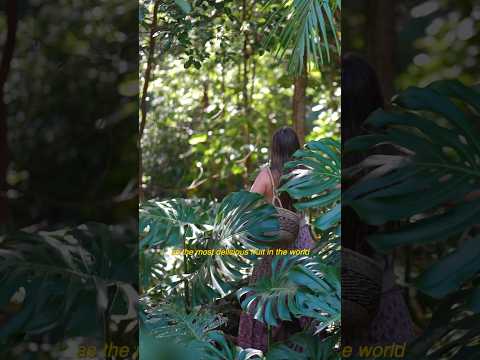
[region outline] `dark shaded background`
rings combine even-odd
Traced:
[[[53,227],[93,220],[108,223],[130,221],[136,211],[135,189],[137,161],[136,149],[137,117],[137,59],[138,55],[137,5],[127,1],[118,0],[106,2],[88,1],[77,2],[31,1],[18,2],[18,21],[14,54],[5,88],[4,100],[7,106],[8,146],[10,157],[6,177],[9,214],[8,224],[15,228],[36,224],[46,227]],[[1,37],[3,41],[6,34],[6,20],[4,12],[0,20]]]
[[[395,94],[411,86],[423,87],[436,80],[447,79],[456,79],[468,86],[477,86],[480,82],[480,4],[474,1],[430,0],[387,1],[377,0],[343,1],[342,28],[342,53],[354,52],[364,56],[377,72],[387,101]],[[415,290],[413,286],[407,287],[423,269],[451,251],[450,244],[441,243],[422,246],[404,247],[396,250],[396,272],[400,284],[405,286],[405,296],[419,335],[429,326],[434,309],[438,308],[439,302]],[[348,219],[342,218],[344,224]]]
[[[97,230],[106,232],[97,239],[83,238],[88,247],[97,244],[101,247],[96,260],[103,260],[113,277],[111,285],[107,277],[97,295],[97,305],[101,297],[119,289],[115,283],[119,278],[133,289],[137,288],[138,261],[136,257],[138,201],[137,197],[138,57],[138,3],[125,0],[99,1],[52,1],[32,0],[28,1],[2,1],[0,5],[0,47],[3,61],[0,73],[7,80],[1,83],[0,140],[0,220],[3,238],[17,243],[19,251],[25,244],[11,236],[19,230],[27,230],[36,235],[41,231],[71,229],[88,222],[101,223]],[[0,295],[0,358],[61,358],[68,355],[53,355],[54,344],[69,344],[69,328],[47,328],[45,332],[34,336],[28,335],[26,322],[20,324],[23,308],[12,310],[8,294],[21,284],[15,284],[14,267],[0,267],[1,288]],[[111,340],[136,347],[137,341],[135,327],[128,338],[114,339],[110,328],[96,321],[95,294],[91,294],[71,312],[78,319],[75,334],[84,338]],[[40,294],[46,296],[56,283],[57,275],[39,279],[31,270],[32,281],[47,285]],[[39,300],[38,309],[28,321],[39,321],[52,315],[43,300]],[[27,290],[24,308],[28,308],[35,299]],[[9,44],[14,46],[13,58],[7,59]],[[33,248],[31,261],[45,261],[36,255]],[[7,328],[11,329],[15,322],[15,331],[8,335]],[[8,29],[11,35],[7,42]]]

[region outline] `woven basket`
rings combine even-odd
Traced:
[[[341,328],[352,330],[354,332],[365,330],[369,325],[377,313],[382,289],[382,283],[383,271],[381,265],[370,258],[359,253],[348,249],[342,249],[342,276],[341,280],[342,298],[342,322],[345,325]]]
[[[299,215],[296,213],[287,209],[279,207],[276,207],[276,211],[277,210],[280,228],[279,233],[279,242],[284,243],[292,244],[298,236],[300,219]]]

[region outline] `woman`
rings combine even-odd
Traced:
[[[393,256],[379,256],[367,242],[367,236],[379,229],[364,224],[350,207],[344,206],[342,210],[342,247],[367,257],[380,264],[383,272],[383,277],[377,311],[367,323],[359,324],[358,322],[354,324],[342,318],[344,335],[343,337],[344,345],[350,345],[355,347],[363,345],[390,345],[394,343],[402,344],[413,339],[413,324],[400,287],[396,286],[393,268]],[[346,54],[342,60],[342,142],[344,143],[352,138],[367,133],[363,123],[373,111],[384,107],[384,102],[377,76],[373,68],[359,56],[352,54]],[[346,178],[347,169],[361,162],[367,154],[343,156],[342,160],[343,172],[342,184],[343,190],[348,189],[358,178]],[[381,152],[392,151],[392,149],[384,148]],[[355,289],[359,294],[366,289]]]
[[[281,177],[284,173],[284,164],[292,159],[293,154],[300,148],[298,137],[294,130],[289,127],[283,127],[275,132],[272,139],[270,155],[270,165],[261,169],[252,186],[250,191],[262,194],[267,202],[272,204],[278,208],[283,208],[295,213],[296,211],[293,205],[293,199],[285,192],[279,194],[277,190],[281,182]],[[268,329],[262,322],[255,320],[251,314],[242,313],[239,325],[239,335],[237,339],[238,345],[244,348],[254,348],[266,352],[268,345]],[[282,225],[282,219],[280,219],[281,237],[282,248],[311,248],[314,242],[308,225],[298,213],[297,225]],[[288,322],[284,321],[278,326],[271,329],[271,341],[278,341],[285,340],[289,334],[299,331],[301,326],[307,324],[305,319],[298,322]],[[267,256],[260,260],[253,270],[249,283],[254,284],[259,278],[271,275],[271,268],[272,256]]]
[[[280,182],[280,178],[283,174],[283,168],[285,163],[291,160],[293,155],[300,147],[299,141],[296,133],[291,127],[282,127],[273,134],[270,155],[270,165],[261,169],[252,186],[250,191],[264,195],[265,199],[268,203],[272,203],[276,206],[280,206],[295,212],[293,206],[293,202],[289,195],[285,192],[277,195],[276,190]]]

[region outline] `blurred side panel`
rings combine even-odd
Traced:
[[[0,4],[0,220],[2,231],[0,243],[0,357],[6,359],[22,359],[133,358],[137,356],[137,325],[136,312],[138,260],[136,251],[138,200],[137,194],[138,154],[137,149],[138,103],[138,3],[125,0],[99,1],[8,1]]]
[[[342,33],[342,280],[342,337],[344,354],[368,355],[377,344],[376,357],[405,357],[411,359],[463,359],[479,357],[480,263],[480,144],[480,4],[470,0],[414,0],[400,1],[360,0],[343,2]]]

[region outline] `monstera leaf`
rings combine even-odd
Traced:
[[[133,321],[136,315],[134,305],[138,295],[131,285],[136,282],[136,256],[135,247],[128,245],[136,241],[132,233],[131,241],[117,233],[109,226],[91,223],[83,226],[50,232],[29,233],[22,231],[6,234],[0,244],[0,279],[2,283],[0,294],[0,308],[11,307],[16,308],[0,330],[0,340],[16,335],[34,335],[43,334],[51,330],[62,330],[66,336],[103,336],[98,331],[99,325],[116,316]]]
[[[261,195],[245,191],[229,194],[220,204],[212,204],[208,210],[200,200],[193,202],[181,199],[162,201],[152,201],[142,205],[140,216],[141,228],[149,228],[143,244],[147,247],[141,261],[151,267],[143,269],[147,272],[156,271],[148,261],[154,256],[149,251],[152,247],[164,246],[166,252],[172,251],[167,245],[173,245],[191,250],[199,250],[196,254],[183,256],[183,274],[175,277],[177,281],[168,281],[170,287],[185,286],[185,279],[190,287],[193,305],[204,303],[225,295],[234,290],[236,283],[245,277],[252,264],[253,256],[247,251],[268,247],[276,243],[279,224],[275,208],[269,204],[265,204]],[[156,274],[144,275],[140,277],[147,282]],[[221,250],[238,252],[234,254],[222,253]],[[160,275],[164,276],[165,272],[160,271]]]
[[[224,245],[237,244],[254,249],[261,248],[265,248],[275,244],[279,228],[279,224],[275,209],[271,205],[263,203],[263,196],[258,194],[246,191],[242,191],[232,193],[223,199],[214,218],[212,239],[218,245]]]
[[[285,165],[285,170],[290,171],[285,177],[286,183],[278,190],[285,191],[291,196],[296,199],[301,199],[294,206],[299,210],[310,209],[323,209],[323,214],[317,218],[314,224],[317,228],[323,231],[327,230],[339,224],[341,215],[340,199],[341,195],[340,185],[341,175],[340,144],[332,139],[324,139],[316,141],[312,141],[306,144],[305,149],[297,151],[294,155],[295,159]]]
[[[182,246],[185,237],[191,237],[202,233],[205,224],[208,220],[202,207],[200,200],[173,199],[161,201],[155,200],[150,200],[140,205],[139,213],[139,232],[142,239],[140,245],[141,248],[157,246],[159,247],[174,246]]]
[[[480,108],[480,94],[456,81],[438,81],[425,88],[410,88],[396,97],[397,108],[393,112],[377,111],[368,119],[367,124],[376,130],[376,134],[357,137],[346,144],[345,151],[365,151],[379,145],[390,144],[399,149],[405,159],[397,162],[397,167],[378,176],[359,182],[345,194],[344,201],[353,207],[362,219],[371,224],[382,224],[392,220],[406,220],[404,226],[393,232],[385,232],[371,236],[370,241],[378,250],[387,251],[401,245],[426,243],[445,240],[463,233],[480,221],[480,200],[464,201],[465,196],[480,187],[480,131],[471,120],[478,119]],[[451,256],[445,259],[445,265],[437,264],[419,283],[421,289],[433,296],[440,297],[454,290],[479,269],[464,256]],[[444,267],[462,269],[459,281],[453,282],[441,274]],[[461,244],[458,253],[467,253],[471,243]],[[440,281],[433,281],[436,276]]]
[[[194,304],[216,297],[224,296],[234,290],[236,282],[247,275],[247,270],[251,269],[252,264],[249,260],[255,258],[247,251],[267,247],[276,243],[279,224],[275,208],[269,204],[265,204],[261,195],[245,191],[233,193],[224,198],[215,213],[212,225],[212,231],[205,235],[205,241],[202,248],[213,251],[212,255],[191,257],[191,269],[186,277],[192,285],[192,292]],[[243,251],[243,254],[231,254],[217,253],[217,251]]]
[[[159,253],[153,249],[145,249],[142,251],[140,251],[139,258],[139,284],[143,292],[151,292],[155,287],[157,283],[166,281],[168,276],[168,271],[166,271],[167,265],[168,265],[167,260],[163,254]]]
[[[214,207],[202,199],[175,199],[160,201],[153,199],[141,204],[139,212],[139,229],[141,240],[139,246],[139,275],[142,291],[150,294],[157,293],[161,295],[173,296],[178,293],[178,277],[174,276],[181,265],[181,259],[172,262],[172,258],[168,259],[166,255],[174,247],[190,247],[186,242],[202,238],[204,231],[212,227],[207,223],[211,222],[208,209]]]
[[[340,320],[340,276],[338,267],[324,265],[319,256],[310,257],[278,256],[273,259],[271,266],[271,276],[266,276],[258,280],[256,284],[252,286],[241,288],[237,293],[242,309],[254,315],[255,319],[276,327],[281,320],[289,321],[296,317],[309,317],[320,321],[323,328],[332,325]]]
[[[480,198],[473,196],[480,187],[480,93],[455,81],[438,81],[424,88],[411,87],[394,99],[395,107],[390,113],[379,109],[367,121],[374,134],[353,138],[345,147],[346,152],[356,151],[365,152],[375,149],[377,153],[366,159],[361,170],[368,173],[348,190],[344,198],[345,203],[352,206],[363,220],[370,224],[379,225],[391,221],[400,221],[396,229],[375,234],[369,238],[370,243],[380,251],[387,252],[401,245],[424,245],[437,242],[453,245],[449,253],[415,279],[415,285],[424,293],[441,301],[440,307],[435,310],[432,321],[420,340],[410,347],[411,359],[435,359],[444,357],[448,352],[456,359],[467,358],[479,350],[473,338],[478,334],[479,285],[478,278],[480,271],[478,232],[473,229],[480,221]],[[390,145],[390,154],[378,154],[386,144]],[[397,154],[393,155],[391,149],[396,149]]]

